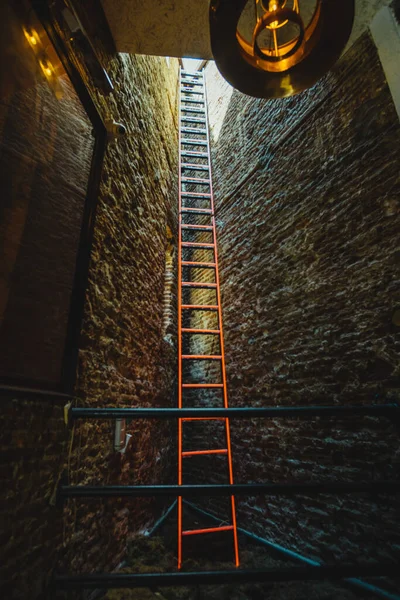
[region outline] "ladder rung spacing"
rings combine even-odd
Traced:
[[[181,169],[195,170],[200,171],[209,171],[209,169],[208,165],[198,165],[191,163],[182,163],[181,165]]]
[[[203,79],[201,78],[197,78],[190,76],[184,76],[181,81],[181,87],[183,84],[183,86],[189,83],[193,83],[195,85],[199,85],[203,86]]]
[[[184,88],[186,88],[192,86],[200,87],[200,88],[204,89],[204,86],[202,81],[200,80],[190,79],[186,79],[182,81],[183,87]]]
[[[201,208],[186,206],[182,206],[182,210],[179,212],[190,214],[188,213],[202,215],[213,215],[213,208]],[[206,200],[211,202],[211,195],[209,194],[188,192],[181,192],[181,197],[184,198],[196,200]]]
[[[198,456],[205,455],[228,454],[227,453],[227,449],[217,449],[213,450],[204,450],[190,451],[186,451],[182,452],[182,457]]]
[[[188,207],[185,207],[180,210],[180,213],[198,215],[213,215],[213,211],[210,209],[200,209]]]
[[[210,193],[198,192],[190,192],[182,191],[181,194],[182,197],[188,198],[207,199],[211,198],[211,194]]]
[[[181,111],[184,112],[188,112],[188,113],[205,115],[204,109],[201,109],[189,107],[181,107]]]
[[[217,329],[218,330],[210,329],[206,329],[186,328],[182,328],[182,333],[204,334],[211,335],[219,335],[221,330]],[[216,385],[221,386],[224,384],[213,384]]]
[[[181,73],[182,76],[189,76],[195,78],[199,78],[203,79],[203,73],[201,72],[196,72],[192,73],[188,71],[184,70],[182,70]]]
[[[192,184],[196,184],[197,185],[201,184],[209,186],[210,184],[210,180],[203,179],[199,178],[194,178],[182,177],[181,180],[182,183]]]
[[[181,246],[185,248],[214,249],[216,245],[212,244],[205,243],[189,242],[181,242]]]
[[[208,142],[200,140],[187,139],[181,139],[181,144],[185,145],[200,146],[207,146],[208,148]]]
[[[204,78],[203,77],[202,75],[198,76],[194,74],[182,72],[182,76],[181,83],[182,86],[182,82],[186,81],[186,79],[189,79],[198,82],[202,82]]]
[[[181,116],[181,122],[198,123],[205,124],[206,122],[206,120],[201,118],[191,117]]]
[[[234,526],[232,525],[227,525],[229,526],[224,526],[213,528],[200,529],[196,530],[192,530],[182,531],[182,536],[196,535],[201,534],[211,533],[215,533],[223,531],[230,531],[234,530]]]
[[[211,226],[200,225],[182,224],[181,227],[182,229],[187,230],[198,230],[209,231],[213,231],[213,227]]]
[[[215,269],[217,264],[209,262],[189,261],[181,261],[181,265],[184,266],[189,266],[197,268],[210,268]]]
[[[200,94],[189,74],[181,72],[180,120],[179,141],[179,231],[178,254],[178,412],[184,409],[183,400],[191,392],[199,390],[203,402],[210,393],[212,402],[217,391],[224,411],[228,409],[228,402],[219,279],[210,155],[205,82]],[[208,455],[225,455],[227,459],[229,485],[234,487],[229,416],[188,414],[178,418],[178,488],[184,489],[182,463],[185,458],[196,457],[201,461]],[[223,423],[226,441],[220,449],[183,451],[183,426],[193,421],[203,421],[206,429],[214,420]],[[182,564],[182,540],[183,536],[224,531],[233,532],[234,565],[239,566],[239,561],[235,501],[233,492],[230,496],[232,525],[187,531],[183,530],[182,496],[178,496],[178,569]],[[183,382],[184,365],[189,366],[187,361],[200,361],[196,368],[203,369],[199,384]],[[201,281],[193,269],[213,269],[213,282]],[[196,251],[212,253],[209,261],[200,256],[200,260],[194,260]],[[207,186],[193,189],[204,189],[206,193],[188,191],[185,186]],[[210,373],[206,361],[214,361],[220,364]],[[195,204],[201,200],[206,208],[196,208],[186,204]],[[194,164],[196,158],[207,159],[207,164]],[[190,231],[190,242],[183,239],[183,233]],[[196,294],[201,294],[201,303],[196,304],[194,299]],[[188,296],[186,305],[182,303],[183,292]],[[204,118],[182,115],[186,110],[188,115],[199,114]],[[207,344],[217,342],[218,350]],[[183,355],[183,339],[188,350]],[[197,128],[190,123],[205,123]],[[188,275],[183,271],[185,267],[191,270]],[[196,106],[192,108],[185,105],[190,103]],[[191,138],[203,136],[204,140]],[[192,145],[197,151],[188,150]],[[203,146],[205,151],[198,152]],[[217,381],[215,371],[219,373]],[[198,218],[190,219],[187,215]],[[205,242],[211,238],[212,243]]]
[[[207,135],[207,130],[203,129],[199,129],[190,127],[183,127],[185,128],[181,128],[181,132],[184,133],[192,133],[196,134]]]
[[[208,153],[199,152],[191,151],[183,151],[185,152],[181,152],[181,156],[188,157],[204,158],[208,158]]]
[[[182,88],[181,89],[182,93],[187,94],[191,94],[204,96],[204,95],[203,91],[194,90],[190,88],[186,88],[184,87]],[[183,98],[183,101],[185,101],[185,98]]]
[[[181,101],[191,104],[201,104],[205,105],[204,100],[189,98],[182,98]],[[186,110],[184,109],[186,108],[181,106],[181,109]]]
[[[192,282],[184,281],[186,282],[182,282],[182,287],[191,288],[197,288],[212,289],[216,289],[217,285],[214,283]]]
[[[209,388],[216,389],[220,389],[224,387],[223,384],[199,383],[194,384],[192,383],[185,383],[187,384],[182,384],[183,389],[205,389]],[[201,417],[199,418],[203,418],[205,417]]]

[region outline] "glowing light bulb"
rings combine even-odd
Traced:
[[[281,7],[285,5],[286,1],[287,0],[269,0],[266,2],[262,0],[261,1],[261,5],[264,10],[265,11],[274,13],[278,11]],[[274,21],[269,25],[269,29],[277,29],[279,26],[279,21],[277,20],[278,21]]]
[[[40,62],[40,66],[43,72],[46,77],[52,77],[53,75],[53,69],[51,63],[48,62],[44,63],[41,60]]]
[[[34,29],[29,30],[25,28],[23,28],[23,30],[25,37],[27,41],[33,50],[34,48],[35,52],[38,48],[39,42],[39,37]]]
[[[270,10],[271,12],[275,12],[278,10],[278,6],[275,2],[271,2],[273,3],[270,3]],[[272,29],[276,29],[278,27],[279,23],[278,21],[275,21],[271,23],[270,26]]]

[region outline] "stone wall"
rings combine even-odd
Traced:
[[[164,299],[166,254],[169,242],[167,227],[176,232],[177,214],[177,131],[176,113],[171,113],[170,106],[174,107],[177,76],[177,61],[173,61],[168,70],[165,59],[119,55],[109,69],[120,91],[107,103],[114,118],[128,126],[127,139],[109,147],[105,160],[87,300],[80,355],[78,391],[85,405],[120,406],[172,406],[176,370],[175,339],[164,341]],[[112,423],[81,423],[76,425],[70,469],[71,483],[93,484],[110,483],[140,484],[163,483],[175,476],[170,440],[173,423],[132,422],[128,430],[133,437],[126,454],[117,456],[112,451]],[[106,569],[112,555],[115,565],[123,554],[126,535],[150,524],[157,513],[153,500],[139,500],[122,503],[112,501],[91,506],[90,511],[82,510],[82,503],[70,503],[69,533],[72,537],[65,566],[73,571],[91,570],[94,556],[97,570]],[[83,534],[90,527],[94,535],[88,537]]]
[[[115,55],[96,2],[85,3],[84,19],[116,89],[109,98],[102,98],[87,78],[87,84],[103,118],[111,117],[127,126],[129,135],[108,147],[104,162],[80,348],[78,380],[75,392],[77,406],[170,406],[174,401],[176,360],[174,335],[163,340],[163,304],[168,228],[176,235],[178,154],[177,133],[177,95],[178,61],[155,57]],[[113,425],[108,422],[78,422],[71,431],[63,424],[63,402],[46,399],[22,400],[11,394],[2,400],[2,467],[6,496],[2,506],[5,525],[3,529],[2,591],[5,598],[21,599],[42,597],[49,576],[55,567],[63,572],[110,571],[123,559],[126,540],[133,532],[147,529],[161,513],[164,504],[151,501],[69,501],[64,509],[54,507],[54,494],[60,475],[67,470],[71,484],[120,484],[163,483],[175,476],[171,441],[175,436],[173,425],[150,422],[131,423],[127,430],[133,437],[125,455],[113,452]],[[59,261],[64,260],[60,247]],[[177,301],[174,287],[173,302]]]
[[[399,161],[400,127],[377,54],[369,35],[364,34],[326,77],[310,90],[291,98],[269,101],[252,99],[230,89],[210,62],[206,70],[211,130],[228,381],[231,406],[384,404],[398,399],[398,329],[391,317],[400,300],[398,280],[399,201]],[[324,481],[346,481],[395,478],[399,471],[398,430],[387,419],[350,418],[342,419],[281,420],[232,422],[234,469],[237,482]],[[386,559],[398,553],[397,502],[383,495],[322,496],[308,497],[303,495],[291,499],[280,497],[238,499],[238,519],[241,526],[282,545],[323,560],[355,560],[361,558]],[[227,481],[223,469],[220,478],[212,475],[211,480]],[[197,447],[201,437],[192,436],[191,445]],[[201,470],[193,467],[193,475],[199,476]],[[216,473],[209,466],[203,473]]]
[[[8,24],[0,42],[0,59],[13,65],[13,69],[4,69],[0,79],[0,100],[1,104],[0,127],[0,186],[2,197],[0,213],[0,377],[3,383],[60,389],[68,320],[82,220],[95,141],[91,133],[93,127],[64,69],[55,54],[50,56],[57,71],[57,97],[43,75],[34,55],[23,34],[20,22],[9,1],[0,6],[0,22]],[[57,255],[61,247],[63,255],[61,262]]]

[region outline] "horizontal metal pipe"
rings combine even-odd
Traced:
[[[56,391],[41,389],[28,388],[3,385],[1,383],[0,388],[0,396],[6,396],[16,398],[16,397],[40,399],[57,400],[55,401],[65,402],[72,401],[73,397],[72,395]]]
[[[105,589],[151,587],[185,586],[192,585],[210,585],[232,583],[238,584],[248,582],[256,583],[269,582],[278,582],[335,579],[358,576],[394,576],[398,574],[400,565],[396,563],[365,563],[363,564],[350,564],[327,566],[300,566],[263,569],[242,569],[223,571],[186,572],[170,573],[151,573],[131,574],[123,573],[93,574],[69,576],[56,575],[53,580],[53,585],[58,589],[70,590],[75,589]]]
[[[400,493],[400,481],[386,481],[360,482],[324,482],[288,483],[273,483],[265,484],[261,483],[243,484],[171,485],[121,486],[117,485],[103,486],[75,486],[61,485],[59,489],[60,498],[67,498],[71,497],[80,498],[135,497],[177,496],[186,497],[211,496],[250,495],[284,495],[289,496],[299,494],[317,494],[324,493],[335,494],[358,493]]]
[[[297,417],[301,418],[343,416],[370,416],[391,418],[400,414],[399,405],[395,404],[387,404],[385,405],[353,405],[335,406],[281,407],[283,406],[259,408],[179,408],[101,408],[97,407],[89,408],[70,408],[70,417],[74,419],[80,418],[91,419],[116,419],[120,418],[141,419],[161,419],[210,416],[215,417],[244,418],[290,418]]]

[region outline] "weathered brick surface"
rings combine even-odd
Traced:
[[[120,406],[169,406],[173,401],[175,366],[175,339],[170,343],[163,340],[163,304],[166,253],[168,244],[167,226],[176,232],[177,164],[177,120],[176,109],[177,61],[172,61],[168,69],[165,59],[119,55],[109,66],[113,80],[118,83],[118,92],[107,101],[107,109],[113,117],[127,126],[129,136],[108,148],[105,160],[86,307],[80,355],[78,391],[85,405]],[[134,436],[125,456],[116,456],[112,451],[112,424],[80,423],[75,432],[70,465],[70,476],[73,483],[92,484],[113,483],[138,484],[167,482],[175,475],[170,466],[173,455],[170,439],[175,430],[169,423],[147,422],[132,423],[128,432]],[[71,503],[67,512],[66,536],[68,545],[63,568],[73,571],[108,570],[122,560],[128,535],[151,524],[161,507],[150,499],[127,502]]]
[[[294,98],[273,101],[253,100],[234,91],[227,106],[223,106],[227,87],[210,64],[207,71],[211,126],[214,132],[213,160],[228,377],[231,405],[240,406],[383,403],[398,399],[398,329],[391,322],[392,311],[400,299],[398,279],[398,212],[400,127],[375,49],[367,33],[353,46],[334,69],[312,89]],[[397,477],[399,472],[398,431],[386,420],[351,418],[302,422],[282,420],[232,423],[235,474],[238,481],[364,480]],[[384,496],[319,497],[251,498],[239,500],[239,524],[282,545],[325,560],[350,560],[365,557],[385,559],[399,551],[399,531],[396,522],[397,502]],[[209,482],[215,471],[206,469]]]
[[[164,58],[114,55],[103,41],[103,25],[92,12],[89,28],[96,30],[95,41],[116,87],[114,93],[106,100],[90,88],[103,118],[111,117],[125,124],[129,135],[107,148],[101,185],[80,349],[78,380],[76,390],[77,404],[81,406],[168,406],[173,402],[176,361],[174,335],[168,342],[163,340],[163,302],[168,225],[175,235],[177,219],[177,84],[178,62],[172,58],[168,64]],[[149,526],[160,513],[163,505],[152,501],[120,502],[69,502],[64,510],[49,506],[60,473],[67,468],[71,484],[144,483],[161,483],[174,476],[175,466],[171,472],[171,432],[175,435],[173,425],[150,422],[131,423],[128,431],[134,436],[125,455],[116,455],[112,449],[113,426],[106,422],[77,423],[72,433],[63,426],[62,407],[43,401],[23,401],[10,398],[2,408],[2,447],[7,495],[3,506],[5,519],[2,568],[3,597],[12,599],[38,598],[45,587],[47,575],[56,567],[66,572],[111,570],[121,561],[128,535]],[[172,303],[176,302],[176,284],[172,284]]]

